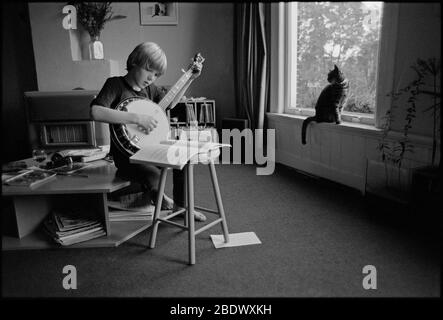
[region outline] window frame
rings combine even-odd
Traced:
[[[271,4],[271,46],[275,49],[271,51],[271,112],[305,116],[311,116],[315,114],[315,110],[306,108],[290,108],[296,98],[291,93],[291,72],[288,70],[296,70],[296,67],[292,63],[291,55],[295,46],[291,42],[294,38],[292,35],[297,24],[296,19],[291,19],[292,12],[294,4],[280,2]],[[393,99],[387,95],[394,87],[394,70],[397,41],[398,17],[399,7],[399,3],[388,3],[384,2],[383,6],[380,29],[380,40],[378,52],[378,66],[376,78],[376,99],[375,112],[371,115],[342,111],[342,120],[346,122],[359,123],[373,125],[377,128],[381,127],[383,117],[390,108]]]

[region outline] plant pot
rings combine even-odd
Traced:
[[[366,192],[372,193],[385,198],[404,203],[407,203],[410,192],[411,180],[411,170],[408,168],[399,168],[397,166],[374,160],[367,160],[366,181]]]
[[[441,183],[440,170],[438,166],[425,166],[423,167],[415,168],[412,173],[412,187],[414,192],[417,192],[431,194],[439,194],[441,190]]]
[[[412,207],[422,221],[426,221],[427,225],[431,227],[430,230],[436,226],[441,226],[441,213],[442,209],[441,200],[441,185],[440,168],[437,166],[425,166],[423,167],[415,168],[412,173],[412,190],[411,195]]]

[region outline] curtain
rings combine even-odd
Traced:
[[[237,117],[249,119],[249,129],[264,129],[265,112],[268,111],[269,102],[269,80],[270,76],[269,69],[269,33],[266,23],[269,19],[270,13],[270,4],[260,3],[237,3],[235,9],[236,14],[234,27],[236,40],[235,45],[236,50],[235,63],[235,77]]]

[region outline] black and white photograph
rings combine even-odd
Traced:
[[[441,296],[441,3],[435,2],[46,2],[2,1],[2,236],[1,283],[2,300],[32,299],[121,298],[139,299],[163,318],[261,317],[278,318],[288,306],[298,302],[372,300],[437,301]],[[31,172],[45,178],[35,183],[19,183]]]
[[[140,20],[142,25],[174,25],[178,24],[178,2],[140,2]]]

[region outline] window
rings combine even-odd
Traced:
[[[278,32],[280,49],[284,51],[284,75],[279,82],[284,82],[284,109],[286,113],[305,115],[313,115],[315,104],[321,91],[327,84],[327,74],[336,64],[343,72],[350,83],[349,96],[342,113],[343,120],[371,124],[377,123],[377,114],[384,113],[388,104],[386,95],[392,87],[393,61],[395,49],[396,15],[398,10],[394,4],[384,4],[380,2],[292,2],[279,5],[273,16],[279,21],[272,34]]]

